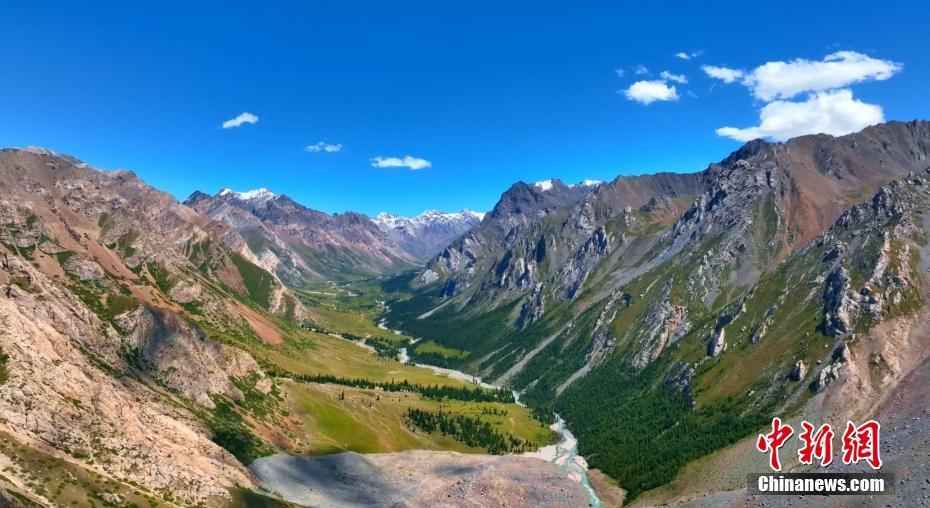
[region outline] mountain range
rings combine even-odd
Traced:
[[[444,213],[433,210],[426,211],[415,217],[404,217],[386,213],[382,213],[374,218],[375,223],[398,245],[421,262],[425,262],[437,254],[454,240],[474,227],[485,217],[484,213],[465,209],[460,212]]]
[[[246,466],[265,455],[450,448],[475,453],[490,449],[410,427],[409,404],[467,411],[474,401],[429,398],[424,387],[437,382],[432,372],[393,360],[402,352],[416,362],[459,369],[517,391],[538,420],[511,400],[479,414],[508,432],[512,446],[543,445],[553,412],[565,418],[590,466],[619,482],[630,502],[646,505],[687,501],[682,491],[716,505],[722,493],[739,489],[765,458],[753,451],[755,434],[775,417],[844,423],[878,414],[893,420],[903,414],[888,401],[930,393],[925,383],[909,381],[930,354],[928,271],[930,264],[930,122],[886,122],[846,136],[812,135],[780,143],[753,140],[701,172],[632,176],[568,185],[556,179],[511,185],[489,213],[428,211],[416,217],[319,212],[268,190],[195,192],[183,202],[149,186],[130,171],[99,171],[74,158],[42,149],[0,150],[0,465],[0,504],[55,505],[89,497],[95,504],[244,505],[281,506]],[[553,466],[524,468],[516,455],[498,489],[512,494],[524,481],[567,482]],[[908,483],[930,474],[920,459],[891,450],[886,467]],[[884,435],[903,446],[926,438],[891,426]],[[456,457],[442,454],[439,471],[456,470]],[[361,433],[379,446],[346,446]],[[450,484],[435,492],[451,496],[465,487]],[[380,457],[371,463],[398,463],[391,457]]]
[[[776,415],[816,414],[836,422],[872,411],[919,360],[914,351],[927,351],[927,333],[919,318],[926,306],[927,173],[930,169],[930,123],[920,122],[880,124],[846,136],[812,135],[780,143],[752,141],[700,173],[623,176],[592,189],[514,184],[482,222],[429,261],[424,269],[391,284],[411,288],[414,296],[392,306],[391,325],[438,342],[459,354],[440,358],[429,348],[412,348],[412,358],[464,369],[518,390],[531,405],[560,413],[580,439],[580,450],[594,466],[615,477],[633,498],[672,480],[688,462],[737,444]],[[714,465],[732,471],[732,464]]]
[[[265,189],[242,192],[223,189],[213,196],[197,191],[185,200],[186,205],[236,230],[245,240],[264,268],[277,274],[284,280],[294,284],[380,275],[410,269],[422,263],[479,222],[484,215],[467,210],[457,213],[426,212],[416,217],[408,218],[383,213],[373,219],[365,215],[353,212],[332,215],[302,206],[285,195],[279,195]]]

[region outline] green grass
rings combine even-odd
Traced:
[[[362,337],[369,335],[389,341],[403,342],[410,338],[404,335],[395,335],[376,326],[375,322],[380,318],[383,309],[376,303],[384,297],[379,285],[382,279],[373,279],[365,281],[355,282],[350,285],[333,283],[311,285],[298,290],[298,296],[307,308],[310,320],[316,325],[323,328]]]
[[[313,454],[324,454],[351,451],[370,453],[398,451],[414,449],[451,450],[472,453],[484,453],[483,449],[470,447],[438,432],[428,434],[412,431],[404,417],[408,407],[434,411],[440,408],[445,412],[467,415],[490,421],[495,429],[541,445],[553,442],[552,431],[533,418],[529,409],[512,404],[449,401],[437,402],[409,392],[387,392],[327,384],[285,382],[286,388],[291,395],[292,406],[291,411],[302,422],[297,436],[308,442]],[[490,408],[507,415],[488,415]]]
[[[412,383],[427,385],[438,384],[458,386],[466,383],[443,376],[436,375],[432,370],[401,364],[393,359],[380,358],[371,352],[350,341],[323,334],[301,331],[287,338],[284,345],[275,347],[258,346],[250,351],[260,361],[293,373],[310,375],[319,374],[353,378],[362,378],[377,382],[399,381],[406,380]]]
[[[464,358],[469,356],[469,352],[443,346],[432,340],[425,340],[416,344],[415,349],[416,352],[421,354],[426,353],[434,353],[447,358]]]
[[[281,379],[281,389],[287,392],[286,412],[302,421],[298,429],[291,429],[294,452],[304,450],[314,453],[334,453],[349,450],[360,452],[385,452],[421,448],[480,452],[446,436],[418,433],[406,426],[404,414],[410,405],[434,412],[439,408],[460,407],[462,411],[481,415],[481,407],[496,407],[510,414],[499,422],[502,431],[536,443],[548,442],[550,430],[532,417],[530,410],[511,404],[429,400],[413,393],[385,391],[315,383],[295,383]],[[282,333],[285,343],[273,346],[250,336],[238,336],[203,325],[209,337],[246,349],[268,372],[281,371],[307,375],[328,375],[347,378],[359,378],[382,383],[406,381],[420,385],[470,387],[468,383],[437,374],[431,370],[402,364],[391,358],[382,358],[353,342],[323,333],[312,332],[274,319]],[[251,397],[247,380],[235,380],[236,385],[246,394],[245,400],[223,409],[223,418],[210,424],[212,429],[226,420],[230,425],[218,428],[218,440],[245,462],[271,450],[261,448],[254,433],[226,411],[233,408],[263,419],[266,412],[267,396]],[[367,290],[351,293],[359,296],[347,296],[348,290],[335,291],[331,288],[325,292],[341,295],[327,299],[341,307],[326,311],[331,323],[350,323],[354,332],[371,328],[385,334],[371,323],[376,305]],[[334,326],[334,332],[348,333]],[[319,307],[312,307],[310,312],[319,312]]]
[[[114,318],[122,313],[133,310],[139,306],[139,303],[133,298],[122,293],[114,293],[100,287],[92,283],[73,282],[67,286],[85,305],[101,319],[108,322],[116,326]]]
[[[9,355],[5,354],[2,348],[0,348],[0,385],[3,385],[9,378],[8,364],[10,359]]]
[[[64,265],[65,262],[72,257],[76,253],[69,251],[62,251],[54,254],[55,259],[57,260],[60,265]]]
[[[73,463],[46,454],[25,444],[17,442],[10,435],[0,432],[0,453],[10,458],[15,466],[5,468],[0,475],[7,477],[17,476],[23,479],[29,491],[47,497],[56,506],[102,507],[107,506],[102,499],[102,494],[109,493],[117,494],[125,500],[124,506],[135,506],[140,508],[169,507],[177,506],[169,500],[170,493],[150,491],[129,480],[107,476]],[[107,458],[97,450],[95,454],[96,461],[106,462]]]
[[[442,346],[450,349],[470,352],[472,357],[479,357],[515,340],[513,327],[509,321],[520,301],[500,303],[498,307],[482,314],[473,316],[463,316],[450,306],[441,309],[424,319],[417,318],[436,306],[436,291],[427,291],[415,294],[411,299],[393,302],[390,318],[391,325],[402,329],[409,334],[431,340]],[[443,361],[444,366],[455,367],[461,366],[466,362],[465,357],[445,357],[437,354],[428,356],[435,361]]]
[[[230,258],[238,270],[248,293],[250,298],[264,308],[267,309],[270,304],[270,298],[275,285],[273,276],[266,271],[247,260],[239,254],[234,252],[230,254]]]
[[[151,264],[147,264],[148,270],[154,280],[156,285],[163,293],[168,294],[174,285],[174,278],[170,271],[164,266],[158,263]]]
[[[212,412],[206,423],[213,434],[212,439],[215,443],[232,453],[242,464],[249,464],[257,458],[266,455],[273,454],[276,450],[254,435],[249,429],[241,415],[235,409],[233,403],[219,396],[214,396],[213,400],[216,407]]]
[[[24,277],[19,276],[15,276],[10,278],[10,283],[15,285],[25,292],[33,292],[33,290],[28,279]]]
[[[124,259],[130,257],[135,254],[135,250],[132,246],[132,244],[139,236],[138,231],[131,229],[124,235],[115,241],[116,242],[108,246],[119,254],[120,257]]]
[[[235,488],[230,491],[232,499],[231,506],[235,508],[297,508],[297,505],[284,501],[250,490],[242,488]]]

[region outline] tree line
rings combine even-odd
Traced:
[[[299,382],[311,383],[335,384],[366,389],[381,389],[388,392],[409,392],[418,393],[427,398],[438,400],[446,399],[479,402],[513,403],[515,400],[512,391],[500,389],[491,390],[478,387],[427,385],[412,383],[406,380],[385,382],[377,382],[362,378],[346,378],[332,375],[320,374],[298,374],[269,370],[269,375],[276,377],[286,377]]]
[[[427,433],[438,431],[470,446],[485,449],[491,454],[521,453],[536,448],[535,444],[515,437],[511,434],[503,434],[494,430],[489,422],[476,417],[441,411],[432,411],[409,408],[405,415],[409,424]]]
[[[387,338],[375,336],[362,336],[347,332],[340,332],[324,327],[317,325],[305,325],[304,328],[315,333],[334,335],[349,341],[357,342],[361,342],[375,349],[377,356],[384,358],[397,358],[401,348],[409,345],[409,339],[397,340],[392,340]]]

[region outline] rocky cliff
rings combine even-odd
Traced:
[[[560,411],[579,437],[583,453],[593,454],[592,463],[618,478],[634,495],[669,480],[683,463],[738,439],[773,415],[795,412],[811,397],[844,379],[844,367],[861,347],[856,340],[890,320],[905,319],[927,303],[922,291],[928,183],[930,122],[889,122],[844,137],[807,136],[780,143],[753,141],[698,174],[621,177],[582,195],[545,192],[520,183],[508,192],[484,222],[434,258],[410,283],[414,297],[392,306],[393,325],[466,352],[455,364],[523,389],[527,401]],[[654,443],[638,441],[622,428],[657,431],[674,425],[688,430]],[[905,369],[885,368],[888,352],[872,366],[898,380]],[[715,418],[740,413],[740,426],[722,427]]]
[[[224,434],[239,428],[223,420],[220,406],[245,398],[244,389],[268,393],[273,384],[246,351],[216,340],[212,337],[240,337],[272,340],[261,321],[301,319],[301,305],[275,275],[263,270],[239,234],[152,188],[128,171],[98,171],[72,158],[36,150],[4,150],[0,152],[0,380],[0,433],[21,446],[18,454],[4,448],[0,452],[4,465],[25,451],[45,454],[76,478],[91,474],[131,484],[160,499],[192,504],[229,499],[231,489],[254,487],[254,480],[238,459],[223,447]],[[32,488],[40,471],[18,464],[3,474],[40,503],[51,504],[52,493]]]

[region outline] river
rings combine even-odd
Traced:
[[[559,466],[572,478],[579,482],[586,492],[590,500],[590,506],[594,508],[602,508],[602,503],[590,484],[588,476],[588,465],[585,459],[577,453],[577,439],[567,427],[563,418],[555,412],[555,422],[549,427],[560,436],[560,441],[555,444],[545,446],[534,452],[527,452],[521,455],[539,458]],[[427,364],[414,363],[415,366],[430,369],[439,374],[470,383],[489,389],[502,389],[501,387],[482,381],[481,378],[458,370],[439,367]],[[398,361],[409,364],[410,358],[406,348],[400,348],[398,355]],[[520,400],[518,391],[512,390],[516,404],[526,407]],[[416,339],[410,343],[415,343],[420,339]]]
[[[579,482],[587,493],[593,508],[600,508],[602,503],[591,486],[588,477],[588,465],[585,459],[577,453],[577,440],[565,423],[564,419],[559,414],[554,414],[555,421],[550,428],[560,436],[561,440],[556,444],[545,446],[534,452],[527,452],[522,455],[539,458],[560,466],[573,478]],[[443,375],[490,389],[502,389],[502,387],[485,382],[481,378],[458,370],[445,368],[427,364],[414,363],[415,366],[431,369],[438,374]],[[397,360],[405,364],[410,363],[410,357],[406,347],[399,349]],[[378,327],[395,334],[400,335],[402,331],[388,329],[386,318],[382,317],[378,322]],[[515,401],[518,405],[525,406],[520,400],[518,391],[512,390]],[[379,305],[385,313],[389,311],[389,307],[385,301],[377,301]],[[417,338],[410,341],[411,346],[421,339]]]

